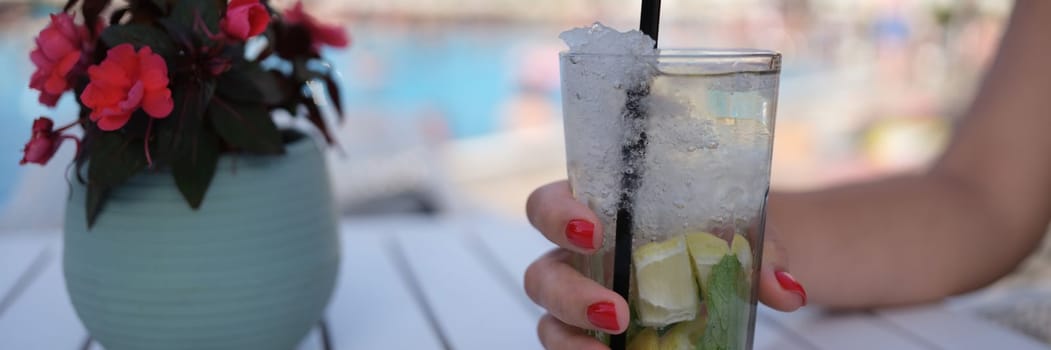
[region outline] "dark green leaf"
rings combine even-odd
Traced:
[[[191,208],[198,209],[203,201],[215,173],[219,157],[219,147],[218,136],[211,130],[204,128],[197,134],[195,139],[189,141],[188,148],[184,153],[178,155],[172,165],[172,173],[177,186]]]
[[[207,114],[216,131],[226,143],[238,149],[254,153],[279,154],[285,152],[280,132],[274,123],[266,107],[260,104],[248,103],[238,103],[217,97],[212,99]]]
[[[161,0],[127,0],[129,10],[131,17],[129,22],[140,23],[152,23],[167,13],[167,5],[165,1]]]
[[[197,25],[197,17],[200,16],[206,26],[208,31],[213,34],[218,34],[219,30],[219,24],[226,7],[226,0],[176,0],[169,16],[188,28],[194,28],[194,32],[199,34],[203,41],[211,42],[207,37],[207,33],[199,32]]]
[[[87,188],[85,208],[86,212],[87,226],[90,229],[96,222],[108,198],[110,190],[109,187],[97,185],[88,185]]]
[[[194,37],[190,28],[170,18],[161,18],[156,22],[164,28],[177,44],[177,45],[189,50],[195,50],[196,46],[192,38]]]
[[[85,22],[86,26],[93,34],[101,15],[110,4],[111,0],[84,0],[81,9]]]
[[[169,117],[158,121],[155,127],[157,137],[154,145],[154,159],[163,164],[170,164],[174,162],[178,155],[185,153],[197,136],[202,127],[206,109],[214,94],[215,83],[211,81],[199,81],[195,79],[180,79],[174,81],[173,89],[173,99],[175,103],[175,107]]]
[[[122,134],[115,132],[102,132],[97,134],[89,154],[88,165],[88,185],[105,186],[110,187],[119,185],[145,168],[147,164],[144,149],[141,140],[134,140],[126,139]]]
[[[67,1],[64,7],[63,8],[63,12],[70,12],[71,9],[78,3],[79,3],[79,0],[67,0]]]
[[[124,7],[113,12],[110,16],[109,24],[112,26],[119,24],[121,22],[125,15],[129,13],[130,8]]]
[[[273,24],[266,29],[261,35],[261,36],[265,38],[265,45],[262,51],[255,57],[249,57],[248,59],[255,62],[261,62],[269,57],[274,54],[275,50],[276,30],[279,25],[277,24]]]
[[[126,139],[122,134],[115,132],[100,132],[96,131],[91,133],[90,144],[84,151],[89,153],[87,157],[87,192],[86,213],[89,228],[93,225],[102,209],[107,198],[109,189],[120,185],[133,176],[144,170],[147,165],[143,145],[141,141]]]
[[[310,99],[307,99],[303,102],[307,109],[308,115],[308,119],[318,130],[324,137],[327,143],[331,145],[335,143],[335,141],[331,135],[320,110],[314,101]]]
[[[290,76],[276,70],[271,70],[269,72],[273,80],[277,83],[275,87],[284,98],[275,106],[279,108],[285,109],[291,114],[295,115],[298,111],[299,98],[302,92],[302,84],[297,82]]]
[[[270,106],[278,104],[285,100],[287,96],[273,74],[264,70],[257,64],[243,62],[217,78],[217,94],[232,100]]]
[[[192,208],[199,208],[214,175],[219,152],[218,136],[204,122],[206,108],[213,98],[215,90],[215,82],[210,80],[199,80],[193,77],[176,79],[173,89],[173,98],[176,106],[172,114],[164,123],[170,123],[158,129],[158,153],[164,154],[170,164],[177,187]]]
[[[303,25],[288,25],[285,23],[277,22],[272,25],[274,32],[274,38],[271,43],[274,49],[279,56],[287,59],[300,59],[305,56],[315,56],[313,48],[311,44],[312,40],[309,30]]]
[[[148,3],[152,4],[154,7],[162,13],[167,13],[168,7],[168,1],[166,0],[149,0]]]
[[[176,155],[178,154],[175,139],[177,135],[177,122],[171,120],[171,117],[166,120],[161,120],[157,122],[157,128],[155,141],[151,143],[153,160],[161,166],[170,165],[174,160]]]
[[[84,169],[87,164],[87,157],[81,154],[75,158],[74,165],[74,170],[78,181],[83,184],[87,184],[87,180],[84,177]],[[88,140],[87,137],[82,143],[81,150],[82,152],[88,149]]]
[[[84,131],[84,137],[81,143],[81,148],[75,158],[75,173],[78,181],[86,185],[87,181],[84,177],[85,175],[84,169],[87,164],[88,156],[94,146],[95,135],[101,132],[89,118],[90,110],[82,107],[78,121]]]
[[[132,113],[128,121],[121,129],[122,133],[130,138],[140,138],[144,137],[148,126],[152,120],[156,120],[140,109]]]
[[[174,56],[176,49],[171,37],[164,30],[150,25],[133,23],[108,27],[102,34],[101,39],[107,46],[112,47],[122,44],[127,43],[133,44],[137,50],[144,46],[148,46],[155,52],[168,59]]]
[[[310,69],[310,58],[297,57],[293,62],[293,75],[298,81],[303,82],[326,78],[327,74]]]
[[[325,76],[324,80],[326,84],[326,89],[330,99],[337,112],[337,118],[342,121],[344,117],[342,105],[340,90],[339,86],[331,74]]]

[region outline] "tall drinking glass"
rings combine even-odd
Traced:
[[[575,197],[595,211],[604,227],[603,245],[594,256],[578,256],[577,267],[586,275],[613,290],[625,290],[632,314],[626,338],[618,341],[629,349],[751,349],[764,224],[781,57],[778,53],[759,50],[660,50],[653,56],[570,53],[560,54],[564,117],[569,178]],[[609,67],[634,67],[611,74]],[[595,334],[601,340],[609,342],[611,335]]]

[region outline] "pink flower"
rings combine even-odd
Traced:
[[[259,0],[232,0],[228,5],[225,17],[221,21],[220,25],[223,31],[229,36],[243,41],[261,33],[265,30],[270,20],[270,16],[266,7],[259,3]]]
[[[144,47],[137,52],[131,44],[121,44],[109,50],[105,59],[98,65],[92,66],[87,70],[91,81],[81,95],[81,102],[91,110],[90,119],[96,122],[100,129],[106,131],[117,130],[125,125],[133,113],[141,107],[149,116],[159,119],[167,117],[174,107],[169,82],[167,64],[162,57],[152,52],[151,47]]]
[[[316,54],[322,45],[326,45],[338,48],[349,46],[350,40],[343,28],[337,25],[331,25],[322,23],[304,11],[302,1],[300,0],[295,3],[292,8],[285,11],[284,16],[285,22],[290,25],[300,25],[305,27],[311,38],[311,45]]]
[[[76,124],[75,123],[58,130],[53,130],[54,124],[52,120],[46,117],[40,117],[34,121],[32,128],[32,136],[23,149],[24,154],[20,164],[23,165],[29,163],[44,165],[51,159],[58,150],[62,142],[67,139],[71,139],[78,144],[78,153],[79,151],[79,140],[72,136],[61,134],[62,131]]]
[[[37,69],[32,75],[29,84],[30,88],[40,91],[39,102],[50,107],[54,107],[63,93],[71,88],[71,84],[74,79],[73,71],[81,61],[81,57],[86,57],[85,53],[89,51],[91,44],[90,34],[85,26],[75,24],[73,16],[65,13],[51,15],[51,22],[39,34],[36,39],[37,48],[31,52],[30,57]]]

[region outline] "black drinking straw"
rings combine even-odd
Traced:
[[[657,45],[660,17],[660,0],[643,0],[642,5],[640,19],[640,31],[652,38],[654,42],[654,48],[656,49]]]
[[[629,301],[630,277],[631,270],[633,223],[633,197],[640,184],[647,143],[647,135],[643,129],[646,112],[642,101],[649,93],[649,82],[644,79],[628,90],[623,116],[626,127],[639,127],[639,134],[626,140],[622,148],[622,158],[624,170],[621,180],[621,191],[617,209],[613,285],[613,290],[625,299]],[[660,13],[660,0],[643,0],[640,18],[640,30],[653,39],[655,50],[657,45]],[[610,336],[610,350],[624,350],[626,346],[626,332]]]

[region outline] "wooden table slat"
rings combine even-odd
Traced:
[[[384,242],[394,238],[391,234],[367,225],[346,225],[342,239],[343,257],[339,282],[327,313],[330,335],[334,348],[342,350],[397,349],[442,349],[441,344],[436,335],[431,332],[427,321],[415,302],[395,267]]]
[[[26,289],[23,294],[0,318],[0,349],[81,349],[87,334],[77,317],[68,298],[62,273],[62,269],[57,242],[51,249],[50,259],[40,275]]]
[[[524,221],[490,219],[483,222],[476,222],[467,227],[470,233],[478,237],[493,254],[510,274],[514,276],[516,281],[520,287],[524,288],[524,282],[522,278],[528,265],[542,254],[557,247]]]
[[[494,269],[505,275],[506,280],[512,281],[511,286],[512,292],[522,299],[528,311],[540,315],[544,313],[543,309],[532,302],[525,294],[523,277],[527,268],[537,257],[556,247],[527,223],[508,220],[490,220],[483,222],[477,222],[466,228],[471,236],[477,243],[477,254],[500,265]]]
[[[340,280],[327,314],[332,349],[443,349],[443,338],[452,349],[540,349],[534,330],[541,308],[531,305],[524,295],[521,277],[529,263],[553,246],[523,221],[488,218],[470,220],[399,217],[355,220],[343,224],[343,260]],[[819,308],[808,308],[796,313],[785,314],[760,306],[756,329],[755,350],[787,350],[892,349],[913,350],[990,348],[1028,350],[1051,349],[1032,339],[940,304],[899,309],[836,315],[823,313]],[[0,244],[0,299],[19,283],[24,284],[5,310],[0,304],[0,349],[81,349],[87,336],[69,303],[61,271],[61,244],[55,234],[35,237],[4,237]],[[300,346],[299,350],[323,349],[322,333],[315,328]],[[423,307],[429,308],[434,325]],[[96,343],[90,350],[102,350]]]
[[[0,315],[23,294],[25,285],[19,285],[33,282],[31,281],[42,271],[39,271],[44,260],[50,258],[44,255],[46,246],[43,240],[29,236],[5,238],[0,247]]]
[[[500,279],[482,265],[484,261],[470,251],[469,238],[459,233],[463,228],[440,223],[414,231],[399,232],[398,240],[429,303],[433,307],[441,327],[454,349],[539,349],[540,345],[534,331],[539,315],[521,307],[520,296],[511,293],[501,284]]]

